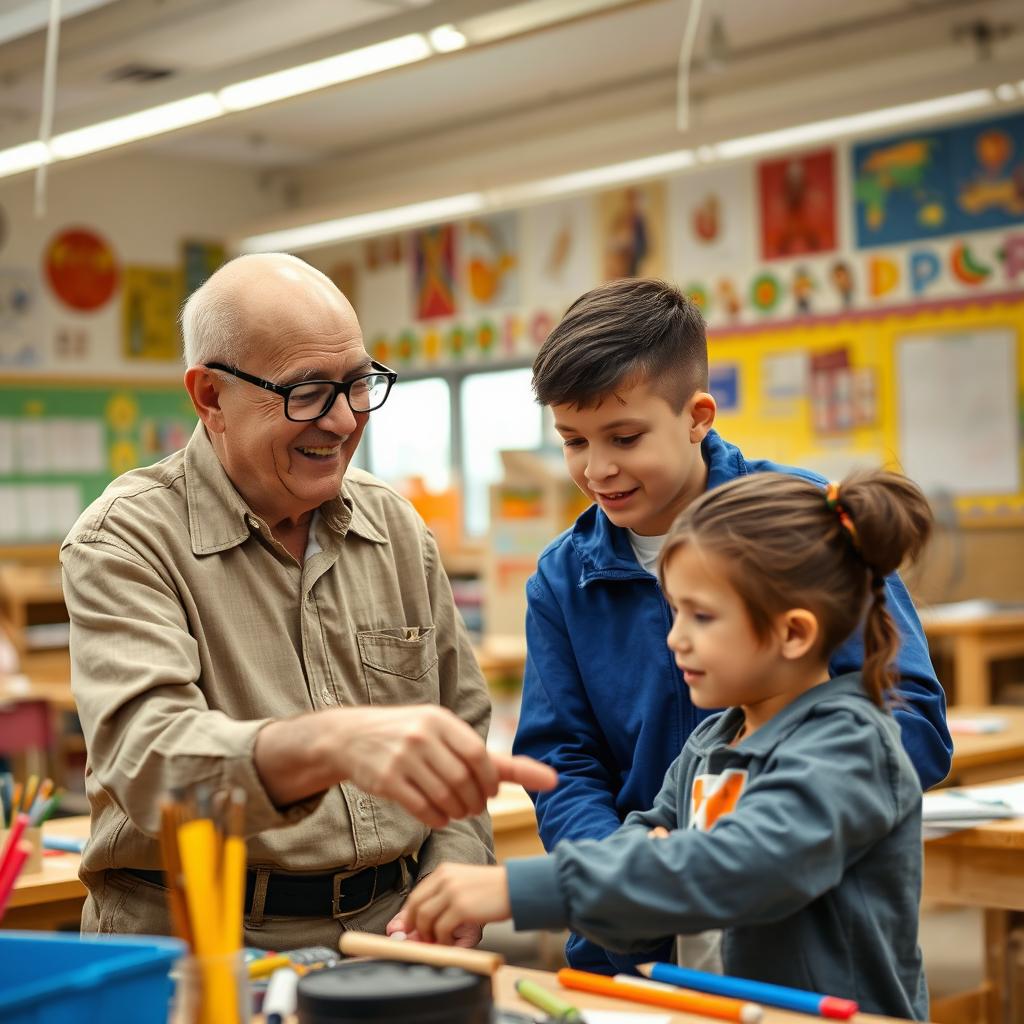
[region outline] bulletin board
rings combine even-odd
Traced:
[[[935,445],[947,453],[949,465],[971,466],[998,447],[1001,456],[974,473],[951,472],[942,483],[965,526],[1024,525],[1024,469],[1021,446],[1024,418],[1024,296],[993,299],[832,318],[813,322],[709,334],[712,392],[723,397],[715,427],[748,455],[814,469],[835,479],[857,466],[869,465],[912,470],[912,438],[920,442],[921,423],[930,415],[935,425]],[[935,381],[905,372],[908,368],[946,374],[945,388],[935,389]],[[962,373],[964,388],[957,389],[954,373]],[[923,414],[921,401],[934,403]]]
[[[38,544],[61,540],[82,510],[100,494],[111,480],[127,470],[152,463],[186,445],[197,419],[181,381],[153,382],[126,381],[62,382],[49,378],[0,379],[0,545]]]

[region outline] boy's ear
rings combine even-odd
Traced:
[[[713,425],[717,409],[715,400],[710,393],[697,391],[688,402],[688,413],[690,420],[690,442],[696,444],[701,443]]]
[[[785,659],[796,660],[803,657],[813,650],[819,638],[820,628],[816,614],[806,609],[790,609],[779,617],[778,628],[781,645],[781,654]]]
[[[221,379],[212,371],[202,366],[193,366],[187,370],[184,379],[185,385],[197,414],[207,429],[215,433],[224,433],[224,418],[220,403],[220,393],[223,386]]]

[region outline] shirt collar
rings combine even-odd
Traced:
[[[198,555],[216,553],[244,543],[253,530],[269,532],[269,528],[251,509],[234,486],[223,467],[201,422],[197,426],[185,450],[185,483],[192,551]],[[320,506],[321,524],[340,541],[351,531],[362,538],[375,543],[385,543],[386,539],[370,520],[351,494],[352,489],[347,481],[343,481],[341,495]]]
[[[862,699],[871,703],[870,698],[864,689],[861,674],[854,672],[837,676],[806,691],[775,715],[752,735],[744,739],[734,748],[737,752],[760,757],[767,756],[778,744],[786,739],[821,703],[843,697]],[[741,708],[729,708],[719,716],[694,745],[697,753],[706,753],[716,747],[729,743],[744,720]]]

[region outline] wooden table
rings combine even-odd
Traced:
[[[43,856],[41,873],[22,874],[16,883],[2,922],[3,929],[54,930],[79,923],[87,890],[78,877],[80,855],[72,853]],[[89,815],[52,820],[43,825],[44,838],[49,835],[65,837],[84,838],[89,835]]]
[[[958,718],[998,717],[1005,720],[1006,728],[999,732],[983,734],[953,734],[954,749],[950,774],[944,785],[974,785],[1024,774],[1024,707],[1003,705],[973,707],[959,705],[949,711],[948,720],[952,723]]]
[[[538,1009],[520,998],[515,990],[515,981],[522,979],[528,979],[555,993],[562,999],[583,1010],[598,1010],[655,1016],[667,1018],[674,1024],[709,1024],[711,1017],[674,1012],[662,1008],[561,988],[554,973],[505,965],[493,976],[493,993],[495,1004],[504,1010],[526,1013],[536,1018],[542,1016]],[[811,1024],[820,1019],[801,1014],[766,1007],[761,1024]],[[857,1024],[895,1024],[896,1019],[874,1015],[859,1014],[852,1020]],[[264,1018],[256,1015],[252,1024],[263,1024]],[[288,1024],[296,1024],[295,1018],[290,1018]]]
[[[943,1018],[983,1021],[993,1024],[1009,1019],[1007,1014],[1012,1007],[1024,1009],[1024,986],[1018,969],[1015,982],[1010,943],[1011,932],[1023,924],[1024,900],[1024,818],[994,822],[925,843],[923,899],[948,904],[982,908],[985,913],[985,981],[980,989],[941,1001]],[[1024,784],[1024,776],[1000,781]],[[1011,983],[1018,991],[1009,989]]]
[[[966,612],[960,617],[922,609],[920,613],[921,622],[930,644],[950,650],[952,655],[954,678],[954,699],[951,703],[957,705],[985,706],[991,702],[991,663],[997,660],[1024,656],[1024,608],[998,608],[990,612]]]
[[[514,990],[515,981],[521,978],[528,978],[558,994],[562,999],[583,1010],[589,1009],[668,1016],[674,1024],[709,1024],[710,1018],[686,1013],[676,1013],[662,1008],[625,1001],[562,988],[553,973],[508,966],[499,969],[494,978],[494,996],[496,1004],[504,1009],[524,1012],[538,1015],[536,1008],[520,999]],[[766,1006],[762,1024],[810,1024],[819,1019]],[[853,1019],[858,1024],[891,1021],[895,1019],[875,1015],[859,1014]]]
[[[494,835],[495,853],[498,863],[503,863],[510,858],[538,855],[545,852],[539,837],[534,806],[529,796],[520,785],[512,783],[502,783],[498,795],[488,801],[488,809],[491,816]]]

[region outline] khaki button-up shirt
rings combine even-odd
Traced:
[[[347,783],[282,811],[271,802],[254,767],[253,750],[258,731],[270,721],[316,710],[357,705],[441,704],[486,736],[491,704],[431,536],[408,502],[369,474],[350,468],[338,499],[321,507],[313,528],[318,550],[299,565],[234,489],[200,424],[187,447],[155,465],[124,474],[83,513],[62,546],[63,587],[71,622],[72,686],[87,743],[86,785],[93,822],[81,872],[102,931],[106,902],[124,897],[103,883],[113,868],[159,869],[159,800],[170,788],[205,783],[216,788],[243,787],[247,793],[248,862],[294,873],[352,871],[415,854],[423,874],[445,859],[482,864],[494,858],[487,815],[432,832],[395,804],[369,796]]]

